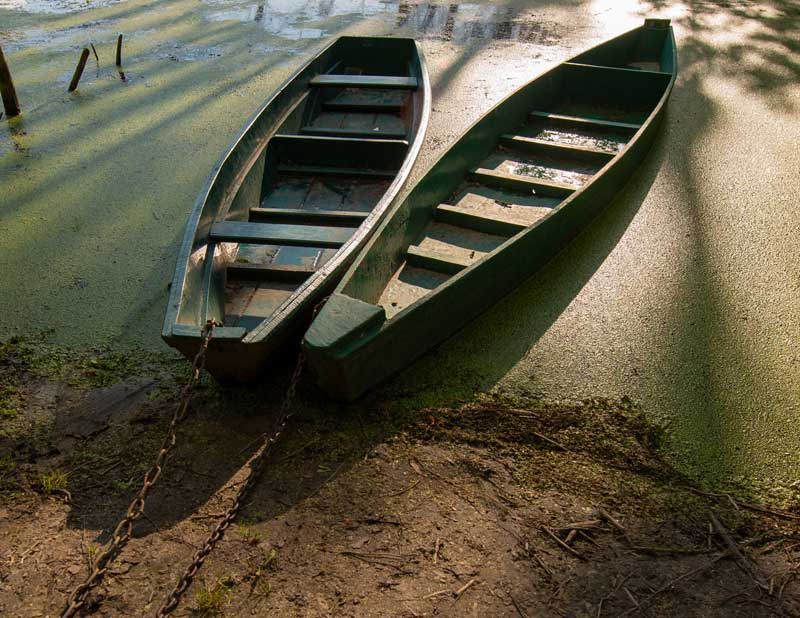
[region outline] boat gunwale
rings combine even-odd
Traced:
[[[569,206],[578,199],[610,170],[621,162],[640,139],[653,128],[653,123],[661,114],[673,89],[678,73],[677,47],[672,26],[668,28],[669,41],[672,46],[672,72],[651,72],[670,76],[663,93],[643,123],[626,144],[624,149],[620,151],[594,174],[591,180],[566,197],[546,215],[512,236],[468,267],[453,275],[441,284],[384,321],[381,325],[378,334],[390,330],[426,303],[433,301],[447,290],[478,269],[483,267],[498,254],[525,236],[534,232],[537,228]],[[643,24],[581,51],[545,70],[513,91],[479,117],[438,157],[428,167],[419,177],[418,184],[446,158],[455,147],[463,140],[488,116],[492,114],[535,82],[558,70],[563,65],[569,63],[575,58],[585,55],[647,26]],[[381,234],[405,203],[405,198],[389,214],[340,281],[333,293],[350,297],[342,291],[358,269],[363,259],[381,239]],[[342,354],[348,354],[369,344],[373,337],[348,343]],[[304,344],[318,350],[325,350],[334,357],[339,356],[336,345],[318,347],[308,343],[304,336]],[[586,66],[608,67],[610,65],[589,65],[581,63]]]
[[[283,95],[289,87],[321,57],[345,39],[387,39],[408,41],[417,56],[423,105],[414,139],[410,144],[400,168],[381,199],[350,240],[341,247],[333,258],[311,276],[270,316],[239,341],[246,344],[259,343],[264,337],[253,342],[251,335],[264,329],[280,314],[282,320],[313,291],[310,284],[330,275],[335,268],[326,269],[330,263],[353,255],[352,243],[369,237],[378,227],[370,218],[390,192],[394,191],[380,213],[384,217],[389,211],[388,206],[407,181],[425,137],[431,108],[431,89],[427,68],[421,46],[414,38],[344,35],[335,38],[323,46],[281,82],[244,124],[229,146],[215,163],[195,201],[185,226],[167,301],[161,335],[170,345],[177,340],[188,341],[195,339],[199,341],[202,335],[203,324],[181,324],[177,322],[182,306],[191,257],[197,249],[204,250],[204,271],[200,283],[202,296],[200,313],[202,320],[206,318],[208,289],[211,284],[206,268],[210,267],[218,243],[209,239],[208,232],[203,239],[198,235],[202,218],[212,192],[227,164],[277,99]],[[227,213],[245,177],[251,170],[254,163],[263,153],[286,119],[303,99],[310,95],[308,87],[294,105],[289,105],[274,124],[275,128],[233,175],[232,186],[237,187],[220,203],[211,223]],[[173,332],[176,326],[197,326],[197,335],[193,337]],[[399,179],[403,183],[395,188]],[[408,58],[413,64],[413,55]]]
[[[262,341],[290,315],[299,310],[311,294],[318,288],[320,283],[338,269],[360,248],[355,246],[369,241],[373,235],[377,233],[381,224],[391,213],[390,206],[408,181],[411,170],[415,164],[426,134],[432,104],[431,97],[431,87],[424,55],[419,42],[413,39],[407,39],[413,41],[418,56],[422,94],[422,108],[419,115],[419,124],[413,139],[410,143],[402,164],[384,193],[350,239],[338,249],[335,255],[296,289],[273,313],[241,339],[244,344],[254,345]]]

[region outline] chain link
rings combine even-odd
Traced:
[[[61,614],[61,618],[72,618],[85,608],[89,593],[102,582],[110,566],[127,544],[132,536],[134,522],[143,514],[146,498],[161,474],[164,462],[176,444],[176,434],[178,427],[188,414],[190,400],[204,368],[209,343],[212,337],[215,323],[210,319],[202,330],[200,347],[193,360],[190,379],[184,388],[161,447],[153,465],[146,474],[141,488],[129,506],[124,517],[115,528],[108,546],[103,553],[98,556],[93,570],[85,581],[73,590]]]
[[[291,406],[302,371],[304,360],[303,354],[300,353],[288,387],[280,407],[277,428],[270,433],[266,432],[261,436],[261,445],[246,463],[250,469],[246,480],[242,485],[236,495],[233,503],[207,539],[203,547],[196,552],[191,563],[156,614],[156,618],[163,618],[176,609],[182,596],[190,586],[195,576],[218,541],[222,539],[227,529],[233,522],[237,516],[245,499],[257,481],[264,467],[270,447],[279,439],[293,413]]]

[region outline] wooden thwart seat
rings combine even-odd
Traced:
[[[356,176],[374,177],[383,178],[394,178],[397,171],[387,170],[378,170],[362,168],[344,167],[339,167],[316,165],[282,164],[278,164],[277,169],[278,173],[291,174],[318,175],[333,175]]]
[[[212,224],[209,236],[209,240],[213,242],[228,242],[310,247],[321,248],[339,248],[347,241],[354,232],[354,228],[312,225],[299,225],[233,221],[223,221]]]
[[[250,220],[258,222],[288,222],[298,224],[330,224],[343,226],[358,227],[367,217],[369,212],[353,211],[323,210],[253,207],[250,211]]]
[[[591,129],[622,131],[628,133],[634,133],[640,128],[640,124],[619,122],[599,119],[558,114],[542,111],[532,111],[530,114],[531,120],[538,121],[545,120],[555,124]]]
[[[455,274],[471,265],[474,262],[454,256],[426,249],[416,245],[412,245],[408,247],[406,254],[406,262],[412,266],[423,268],[444,274]]]
[[[524,191],[533,191],[538,194],[556,197],[567,197],[577,190],[577,187],[514,174],[510,174],[484,168],[477,168],[471,171],[471,177],[482,184]]]
[[[284,265],[237,263],[230,264],[227,268],[228,279],[260,280],[268,280],[291,283],[302,283],[316,271],[311,266],[293,265]]]
[[[440,204],[435,211],[435,216],[438,221],[489,234],[504,236],[511,236],[521,231],[527,227],[524,223],[501,219],[478,211],[474,209],[444,204]]]
[[[323,74],[316,76],[310,80],[310,86],[315,87],[367,88],[398,89],[418,89],[418,81],[416,77],[371,75],[357,75]]]
[[[525,136],[506,134],[501,137],[501,143],[505,146],[530,153],[561,158],[570,158],[591,163],[604,164],[611,160],[617,153],[589,147],[572,145],[538,139]]]
[[[363,138],[386,139],[402,139],[406,137],[406,129],[381,129],[377,130],[328,127],[305,126],[300,129],[301,134],[331,137],[348,137]]]

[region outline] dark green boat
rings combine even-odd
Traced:
[[[580,54],[550,70],[510,95],[470,127],[395,207],[350,268],[305,335],[303,348],[320,385],[333,397],[351,401],[456,332],[544,265],[613,198],[644,158],[654,138],[677,74],[675,39],[668,20],[646,20],[644,25]]]
[[[203,327],[208,319],[221,325],[214,329],[205,365],[218,380],[252,380],[279,351],[299,342],[316,304],[330,292],[364,243],[388,212],[388,207],[405,182],[422,143],[430,111],[430,85],[421,52],[413,39],[342,37],[334,41],[283,84],[259,110],[214,169],[191,214],[178,258],[162,333],[165,341],[189,357],[197,351]]]

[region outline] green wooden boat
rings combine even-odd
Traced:
[[[217,322],[205,365],[219,381],[252,380],[279,350],[298,343],[311,318],[312,310],[331,290],[388,211],[390,203],[404,185],[422,144],[430,110],[430,85],[421,51],[412,39],[393,38],[339,37],[298,70],[264,103],[213,170],[192,211],[178,257],[162,333],[165,342],[191,357],[197,350],[206,320]]]
[[[675,39],[668,20],[646,20],[644,25],[580,54],[546,72],[504,99],[475,123],[433,165],[389,215],[345,275],[305,335],[303,348],[318,382],[332,397],[351,400],[401,369],[467,324],[544,265],[612,199],[644,158],[654,138],[677,74]]]

